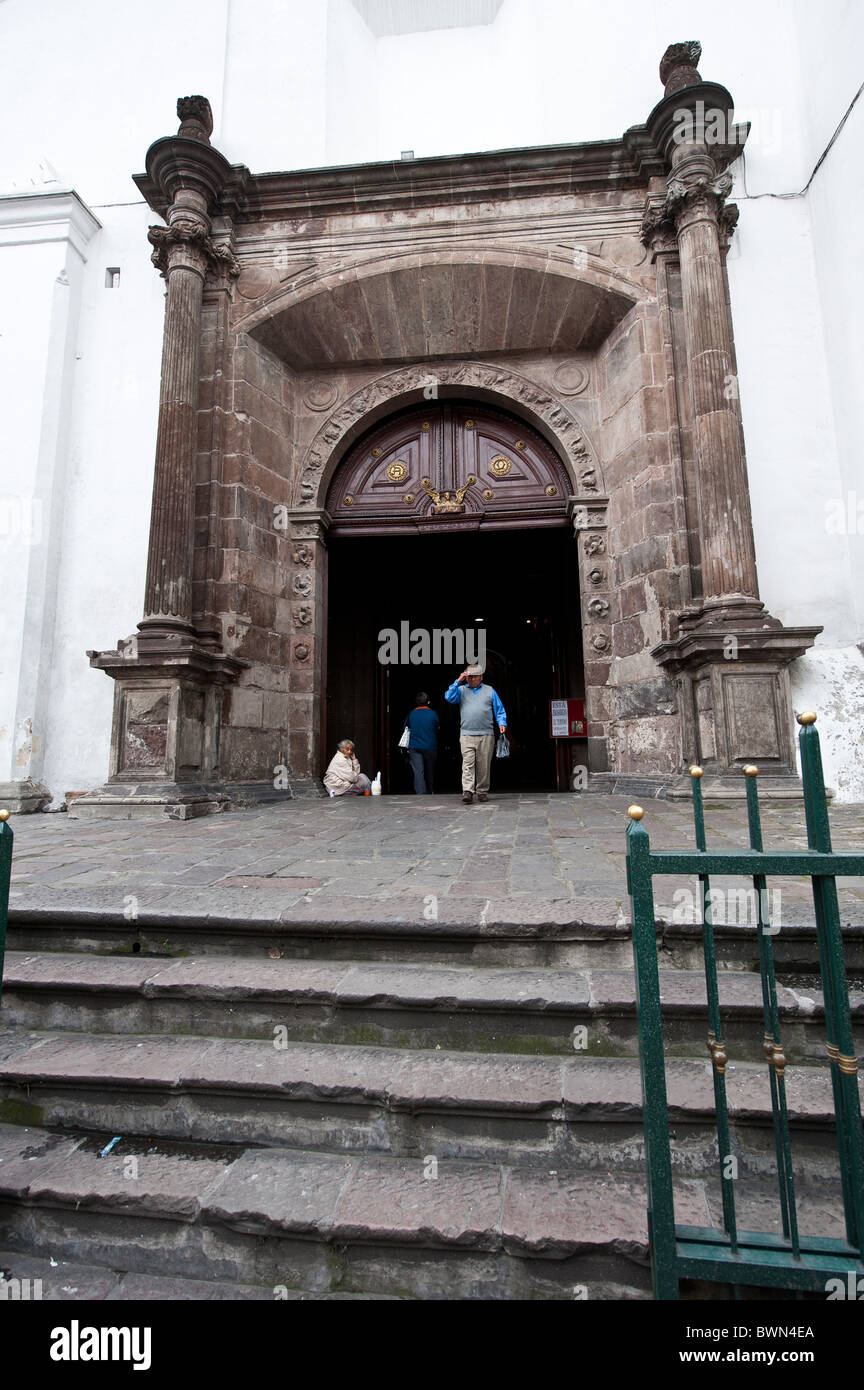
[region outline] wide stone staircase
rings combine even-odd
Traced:
[[[635,991],[628,924],[534,922],[469,926],[409,921],[266,923],[165,918],[147,925],[71,910],[19,912],[10,922],[0,1032],[0,1261],[10,1276],[60,1270],[59,1297],[91,1296],[201,1298],[609,1299],[650,1297]],[[677,1219],[693,1225],[721,1224],[720,1190],[698,929],[678,927],[663,935],[661,954]],[[813,935],[803,927],[778,940],[779,986],[801,1228],[804,1233],[844,1234]],[[761,1051],[762,1009],[754,932],[740,928],[717,932],[740,1227],[779,1232],[769,1086]],[[853,987],[853,1017],[862,1023],[864,994]]]

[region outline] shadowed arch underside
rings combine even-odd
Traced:
[[[464,356],[537,351],[559,353],[594,350],[637,302],[631,288],[618,276],[599,271],[578,278],[565,260],[516,254],[494,260],[478,253],[477,258],[459,262],[450,254],[419,263],[349,268],[308,284],[298,293],[282,290],[246,324],[240,325],[294,370],[436,359],[456,354]]]

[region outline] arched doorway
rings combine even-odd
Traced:
[[[328,489],[326,508],[332,519],[328,540],[328,652],[324,720],[328,748],[341,736],[352,736],[367,768],[381,771],[388,792],[410,792],[411,780],[396,743],[417,691],[426,690],[442,721],[437,792],[458,791],[458,711],[444,702],[444,691],[475,651],[485,652],[486,679],[499,690],[508,712],[513,748],[511,760],[495,765],[497,790],[566,790],[574,765],[587,765],[584,740],[551,738],[550,700],[584,699],[577,550],[568,518],[569,479],[550,444],[522,420],[480,402],[454,400],[425,403],[389,417],[361,437],[342,461]]]

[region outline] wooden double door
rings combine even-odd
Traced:
[[[423,530],[533,527],[565,523],[569,490],[567,475],[553,449],[536,431],[505,413],[481,404],[453,401],[399,413],[370,431],[344,459],[329,489],[326,506],[332,518],[331,535],[352,534],[408,534]]]

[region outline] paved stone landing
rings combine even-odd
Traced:
[[[14,817],[15,845],[10,906],[15,917],[23,911],[86,911],[141,922],[166,917],[304,922],[517,924],[586,922],[613,925],[628,915],[623,854],[629,797],[596,795],[508,795],[468,808],[456,797],[391,797],[285,803],[182,823],[83,822],[61,813]],[[656,849],[679,849],[693,846],[692,815],[689,805],[648,800],[644,824]],[[806,848],[803,806],[765,806],[762,815],[766,848]],[[748,846],[746,815],[742,806],[707,806],[708,846],[721,851]],[[859,849],[864,839],[864,806],[843,806],[830,812],[835,849]],[[848,880],[840,892],[844,922],[864,923],[864,879]],[[784,917],[807,912],[811,891],[804,881],[783,881]],[[674,884],[657,893],[657,914],[672,916]]]

